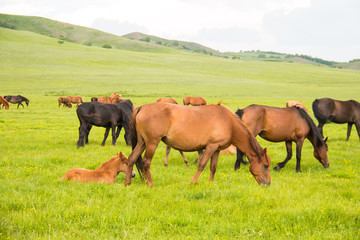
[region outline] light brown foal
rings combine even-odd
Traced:
[[[264,184],[268,185],[271,183],[270,170],[270,159],[267,153],[267,149],[262,149],[257,141],[250,131],[240,120],[236,115],[223,106],[217,105],[209,105],[194,107],[173,104],[161,103],[150,103],[138,107],[132,114],[130,125],[130,129],[133,146],[133,150],[129,157],[128,169],[124,184],[127,185],[131,184],[131,172],[135,163],[138,168],[141,178],[143,173],[149,186],[153,185],[150,172],[150,167],[153,156],[160,141],[176,149],[184,151],[197,151],[205,149],[196,173],[191,182],[195,184],[210,158],[211,158],[209,181],[213,181],[217,165],[220,150],[224,149],[232,144],[244,152],[248,158],[250,163],[249,169],[259,184]],[[143,160],[140,155],[145,151]]]
[[[121,172],[123,172],[127,175],[129,168],[127,167],[128,161],[124,154],[120,152],[109,160],[103,163],[97,168],[95,170],[91,170],[80,168],[75,168],[68,171],[62,178],[62,180],[76,181],[81,182],[101,182],[109,184],[115,183],[117,175]],[[135,176],[135,172],[128,173],[133,177]]]
[[[186,105],[190,105],[190,104],[194,106],[206,105],[207,103],[205,99],[201,97],[193,97],[187,96],[189,97],[184,97],[183,100],[183,104]]]

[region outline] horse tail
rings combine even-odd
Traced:
[[[243,109],[238,109],[235,114],[240,118],[241,121],[244,112]]]
[[[136,121],[136,117],[139,112],[140,112],[141,108],[141,106],[137,108],[132,112],[132,113],[130,121],[130,136],[132,148],[133,151],[134,149],[137,144],[137,140]],[[144,180],[144,176],[145,172],[144,171],[144,167],[142,163],[142,159],[141,154],[138,159],[137,159],[135,163],[140,177],[143,182]]]
[[[316,126],[313,120],[312,119],[303,109],[299,107],[295,107],[299,112],[302,118],[304,118],[308,124],[310,128],[310,133],[313,137],[317,146],[322,146],[324,143],[323,137],[320,131]]]
[[[315,100],[314,100],[312,104],[312,108],[314,113],[315,118],[317,119],[319,123],[322,122],[324,123],[327,122],[328,118],[320,113],[319,110],[318,106],[319,104],[319,100],[317,99]]]

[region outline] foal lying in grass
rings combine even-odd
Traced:
[[[124,172],[126,176],[128,169],[128,165],[127,167],[128,160],[125,155],[120,152],[109,160],[103,163],[97,168],[95,170],[91,170],[79,168],[75,168],[68,171],[62,178],[62,180],[76,181],[83,182],[103,182],[109,184],[115,183],[116,178],[120,172]],[[131,175],[135,178],[135,172],[133,171]]]

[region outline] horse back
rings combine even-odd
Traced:
[[[218,105],[207,105],[199,107],[191,107],[187,106],[163,103],[153,103],[149,104],[141,105],[141,109],[136,116],[136,128],[145,140],[148,139],[153,139],[162,140],[167,144],[172,147],[186,151],[191,151],[203,149],[209,142],[219,141],[219,145],[223,144],[222,142],[229,142],[233,134],[232,122],[236,117],[230,111],[223,107]],[[233,118],[229,116],[233,115]]]

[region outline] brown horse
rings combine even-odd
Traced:
[[[302,101],[287,101],[286,103],[286,107],[299,107],[303,109],[307,112],[308,112],[307,108],[303,105]]]
[[[323,128],[324,124],[328,122],[332,122],[341,124],[344,123],[348,123],[347,134],[346,141],[348,141],[351,133],[351,129],[353,124],[355,124],[359,138],[360,138],[360,103],[354,100],[345,101],[341,101],[328,98],[321,99],[317,99],[313,102],[312,106],[314,114],[318,121],[318,127],[322,135],[323,133]]]
[[[190,104],[194,106],[206,105],[207,104],[204,98],[200,97],[193,97],[187,96],[189,97],[184,97],[183,100],[183,104],[186,105],[190,105]]]
[[[62,178],[62,180],[76,181],[81,182],[101,182],[109,184],[113,184],[115,182],[116,178],[120,172],[124,172],[126,175],[129,168],[127,166],[128,160],[125,155],[120,152],[109,160],[103,163],[97,168],[94,170],[90,170],[79,168],[72,169],[67,172]],[[135,178],[135,172],[131,172],[131,176]]]
[[[0,106],[3,105],[3,108],[4,106],[7,111],[9,108],[9,104],[6,99],[5,100],[3,96],[0,96]]]
[[[285,141],[286,145],[287,153],[286,159],[275,166],[274,170],[281,170],[292,157],[292,142],[296,142],[296,157],[297,159],[296,168],[297,173],[301,171],[300,161],[301,159],[301,151],[305,137],[312,143],[314,150],[314,155],[325,168],[329,167],[329,163],[327,153],[328,148],[326,142],[323,138],[320,132],[308,114],[303,109],[294,107],[288,108],[280,108],[257,105],[251,105],[243,109],[239,109],[236,113],[244,123],[248,126],[255,136],[259,135],[264,139],[273,142],[280,142]],[[238,151],[238,157],[235,165],[235,169],[238,169],[242,160],[242,153]]]
[[[171,98],[159,98],[158,97],[157,102],[169,103],[174,104],[178,104],[178,103],[175,99]],[[168,166],[168,157],[172,147],[168,146],[166,148],[166,155],[164,163],[165,166]],[[181,150],[179,151],[183,159],[187,166],[189,165],[189,163],[186,157],[182,151]],[[202,151],[199,151],[198,154],[198,158],[196,159],[196,163],[197,162],[201,155]]]
[[[178,103],[175,99],[171,98],[158,98],[156,102],[163,102],[175,104],[179,104]]]
[[[76,104],[76,106],[77,108],[79,104],[82,103],[83,103],[83,99],[81,97],[77,96],[68,96],[67,99],[68,99],[70,103]]]
[[[262,149],[257,141],[250,131],[240,120],[237,116],[223,106],[217,105],[207,105],[199,107],[191,107],[173,104],[161,103],[149,103],[141,106],[134,111],[132,115],[130,124],[132,144],[133,150],[129,157],[129,170],[124,183],[127,185],[131,184],[131,172],[135,163],[139,171],[141,178],[145,177],[149,186],[153,185],[150,172],[151,160],[160,141],[176,149],[184,151],[196,151],[205,149],[196,173],[191,182],[196,183],[200,175],[211,157],[210,170],[210,176],[209,181],[213,181],[217,165],[220,150],[224,149],[233,144],[246,154],[250,162],[250,171],[253,175],[258,183],[268,185],[271,183],[270,170],[270,159],[267,153],[267,149]],[[145,151],[144,159],[141,159],[141,154]]]
[[[58,107],[62,106],[61,105],[62,103],[64,108],[65,106],[71,108],[72,108],[72,105],[68,98],[59,97],[58,100]]]
[[[116,93],[112,93],[109,98],[111,98],[109,99],[113,102],[111,103],[116,103],[117,101],[122,99],[121,95],[120,95]]]
[[[99,97],[98,96],[97,101],[103,103],[107,103],[112,104],[113,103],[111,99],[108,97]]]

